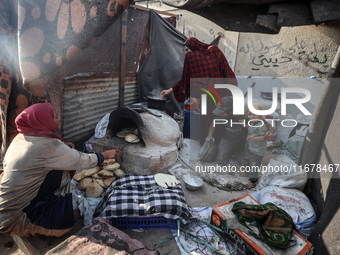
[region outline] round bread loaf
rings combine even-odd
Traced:
[[[104,179],[95,179],[95,180],[102,188],[106,188],[106,185],[104,183]]]
[[[86,188],[86,197],[96,198],[100,197],[104,190],[97,182],[93,182],[89,184]]]
[[[117,162],[111,165],[109,165],[103,166],[104,171],[105,170],[109,170],[112,171],[119,168],[120,166],[121,165]]]
[[[99,177],[100,176],[107,177],[113,177],[114,175],[112,171],[106,170],[102,170],[98,172]]]
[[[140,140],[138,136],[134,134],[129,134],[125,136],[125,141],[129,142],[130,143],[138,143]]]
[[[104,179],[104,183],[106,188],[108,188],[112,182],[117,178],[115,177],[112,177]]]
[[[124,171],[120,169],[117,169],[113,171],[115,175],[115,176],[120,177],[124,176],[125,174],[125,172]]]
[[[103,161],[102,166],[113,164],[115,163],[115,159],[107,159]]]
[[[92,178],[90,177],[86,177],[82,179],[81,179],[77,185],[77,188],[80,190],[85,190],[88,185],[92,182]]]
[[[95,175],[94,173],[91,177],[94,179],[102,179],[106,177],[101,176],[97,175],[99,174],[97,172]]]
[[[126,135],[131,133],[132,132],[125,130],[123,130],[119,132],[116,134],[117,137],[124,138]]]
[[[85,170],[85,176],[90,176],[98,172],[99,170],[100,172],[100,168],[101,167],[97,166],[96,167]]]
[[[86,177],[85,174],[85,170],[83,170],[79,172],[74,175],[73,178],[75,181],[79,181],[84,178]]]

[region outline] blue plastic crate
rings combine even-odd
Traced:
[[[177,230],[177,220],[173,219],[168,219],[164,217],[160,216],[147,217],[143,216],[145,217],[127,217],[115,218],[111,219],[111,225],[119,229],[172,229]]]

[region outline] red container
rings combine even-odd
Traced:
[[[199,100],[196,98],[191,98],[187,99],[184,103],[184,105],[186,110],[197,110],[199,107]]]

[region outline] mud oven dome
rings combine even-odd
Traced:
[[[105,137],[100,139],[95,139],[92,143],[93,151],[101,151],[114,148],[122,150],[116,160],[121,164],[121,168],[127,173],[133,174],[153,174],[163,172],[176,162],[178,153],[178,145],[180,144],[181,134],[179,127],[176,121],[163,111],[152,109],[148,109],[151,113],[146,111],[142,112],[138,112],[128,107],[121,107],[111,112]],[[116,134],[127,128],[132,130],[137,128],[140,142],[136,143],[127,143],[124,138],[118,137]]]

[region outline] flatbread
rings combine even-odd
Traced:
[[[95,179],[95,180],[102,188],[106,188],[105,183],[104,185],[104,180],[102,179]]]
[[[112,182],[117,178],[115,177],[112,177],[104,179],[104,183],[107,189],[109,187]]]
[[[79,181],[84,178],[86,177],[85,174],[85,170],[83,170],[79,172],[74,175],[73,178],[75,181]]]
[[[120,169],[117,169],[113,171],[115,175],[115,176],[120,177],[124,176],[125,174],[125,172],[124,171]]]
[[[77,185],[77,188],[80,190],[85,190],[87,186],[91,183],[92,183],[92,178],[90,177],[86,177],[82,179],[81,179]]]
[[[160,174],[156,174],[154,178],[157,184],[164,188],[172,187],[176,187],[175,186],[180,183],[179,182],[176,178],[177,177],[171,176],[173,175],[158,173]]]
[[[114,175],[112,171],[104,170],[102,170],[98,172],[99,177],[100,176],[109,177],[113,177]]]
[[[88,197],[97,198],[101,196],[104,190],[97,182],[93,182],[89,184],[86,188],[86,197]]]
[[[137,143],[141,140],[140,139],[137,135],[133,134],[129,134],[125,136],[125,141],[129,142],[130,143]]]
[[[127,135],[132,133],[132,132],[124,130],[119,132],[115,135],[121,138],[123,138]]]
[[[102,166],[113,164],[114,164],[116,160],[114,158],[112,159],[107,159],[103,161]]]
[[[118,169],[120,166],[121,165],[117,162],[115,162],[115,163],[111,165],[107,165],[103,166],[103,169],[106,170],[112,171]]]
[[[90,176],[96,173],[101,169],[99,168],[101,167],[97,166],[96,167],[85,170],[85,176]]]
[[[99,174],[97,172],[95,175],[94,173],[91,177],[94,179],[102,179],[106,177],[101,176],[97,175]]]

